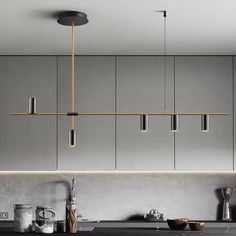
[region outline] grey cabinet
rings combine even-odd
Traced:
[[[193,171],[226,171],[233,170],[233,85],[233,76],[232,57],[216,56],[184,56],[186,57],[178,56],[175,59],[175,98],[176,112],[228,112],[229,116],[215,116],[210,117],[210,133],[202,133],[200,129],[200,117],[190,116],[180,117],[179,130],[175,137],[175,152],[176,170]]]
[[[8,171],[15,170],[23,171],[36,170],[66,170],[77,171],[110,170],[145,171],[226,171],[233,170],[234,163],[234,137],[233,126],[234,86],[233,71],[236,67],[231,56],[179,56],[167,58],[166,104],[167,112],[173,112],[175,107],[176,112],[228,112],[229,116],[210,116],[210,133],[202,133],[200,129],[200,116],[181,116],[179,122],[179,133],[173,134],[170,130],[170,116],[149,116],[149,133],[141,133],[139,129],[139,116],[81,116],[76,118],[76,125],[78,146],[74,148],[68,148],[68,132],[70,125],[70,119],[66,116],[44,116],[40,117],[10,116],[10,112],[28,112],[28,97],[37,97],[38,112],[70,112],[71,104],[71,57],[65,56],[58,57],[48,56],[0,56],[0,116],[1,124],[0,147],[0,170]],[[76,59],[76,111],[81,112],[135,112],[139,113],[164,111],[164,57],[158,56],[82,56]]]
[[[96,170],[114,170],[115,166],[115,120],[114,116],[80,116],[76,119],[75,126],[77,130],[77,147],[72,148],[68,148],[68,131],[70,122],[68,117],[63,117],[59,116],[58,121],[58,160],[59,170],[83,170],[87,171]],[[76,57],[76,100],[75,104],[77,112],[114,112],[115,104],[115,57],[89,56]],[[58,112],[70,112],[71,104],[71,57],[58,57]]]
[[[139,116],[118,116],[116,124],[116,146],[117,166],[118,170],[126,170],[133,171],[142,170],[146,171],[163,170],[173,170],[174,166],[174,135],[170,131],[170,121],[168,116],[150,116],[149,121],[149,133],[141,133],[139,129]],[[117,112],[136,112],[140,113],[151,112],[164,112],[164,57],[160,57],[150,56],[146,57],[140,56],[131,56],[123,57],[121,56],[117,58]],[[167,62],[167,111],[173,111],[174,99],[174,70],[173,57],[168,57]]]
[[[28,97],[37,97],[38,107],[38,111],[52,112],[56,112],[56,57],[38,57],[24,56],[8,57],[0,56],[0,77],[1,81],[0,92],[0,118],[1,122],[0,149],[0,170],[8,171],[13,170],[26,171],[37,170],[55,170],[56,166],[56,117],[41,117],[11,116],[10,113],[15,112],[28,112]]]
[[[234,134],[233,132],[234,136],[234,140],[232,141],[234,141],[233,146],[234,144],[233,148],[234,154],[234,170],[236,170],[236,158],[235,160],[236,156],[236,129],[235,131],[236,127],[235,125],[236,119],[236,113],[235,115],[236,110],[235,106],[236,102],[236,97],[235,93],[236,89],[236,72],[235,74],[236,68],[236,57],[233,58],[233,64],[234,62],[233,67],[234,71],[233,76],[234,74],[233,82],[234,80],[233,85],[233,102],[234,102],[233,106],[234,106],[233,110],[234,114],[234,118],[233,122],[234,122],[233,128]]]

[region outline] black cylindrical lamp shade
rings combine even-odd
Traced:
[[[77,143],[76,137],[77,139],[76,135],[77,137],[76,130],[72,129],[70,129],[68,135],[68,143],[69,147],[75,147]]]
[[[172,116],[171,114],[171,131],[173,132],[177,132],[178,130],[178,122],[179,118],[177,114],[173,114]]]
[[[209,127],[210,129],[209,124],[209,115],[205,114],[201,115],[201,131],[204,132],[209,132]]]
[[[148,115],[143,114],[141,115],[140,116],[140,131],[143,132],[148,132]]]
[[[28,109],[28,113],[31,114],[36,114],[37,112],[37,110],[36,97],[30,97],[29,100]]]

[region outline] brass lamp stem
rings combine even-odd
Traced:
[[[74,18],[73,17],[72,24],[72,73],[71,90],[71,111],[74,112],[75,112],[75,44],[74,40],[75,36]],[[74,122],[75,124],[74,120],[74,116],[71,116],[71,129],[74,129],[75,125]]]

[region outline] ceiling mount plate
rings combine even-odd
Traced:
[[[83,25],[88,23],[87,14],[83,13],[84,12],[72,11],[64,11],[59,14],[57,22],[62,25],[69,26],[73,25],[72,24],[73,19],[74,21],[74,25],[76,26]]]

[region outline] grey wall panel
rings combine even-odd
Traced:
[[[150,116],[149,120],[149,133],[141,133],[139,130],[139,116],[125,117],[121,116],[117,118],[117,166],[119,170],[173,170],[174,166],[174,137],[170,130],[170,122],[169,117]],[[164,57],[117,57],[117,112],[164,112]],[[174,83],[173,64],[173,57],[169,57],[167,63],[167,111],[173,111],[174,99],[173,87]]]
[[[11,112],[28,112],[28,98],[32,96],[37,98],[39,112],[56,112],[56,57],[0,57],[0,77],[1,81],[0,92],[0,116],[1,124],[0,147],[0,170],[55,170],[56,164],[56,117],[22,117],[10,116]]]
[[[210,133],[202,133],[200,130],[200,117],[180,117],[179,131],[176,135],[176,170],[184,170],[191,171],[208,170],[206,171],[217,170],[224,171],[233,169],[233,139],[232,104],[233,100],[232,77],[232,57],[196,57],[189,56],[185,57],[176,57],[175,64],[175,76],[176,112],[228,112],[229,116],[221,116],[210,117]]]
[[[236,189],[236,177],[235,173],[176,173],[120,173],[50,173],[18,174],[0,174],[0,207],[1,211],[9,211],[9,215],[11,220],[13,219],[13,204],[18,203],[30,203],[36,206],[40,205],[51,206],[56,210],[56,219],[65,219],[65,204],[70,192],[70,184],[73,177],[79,181],[76,188],[78,200],[78,212],[85,218],[91,220],[124,220],[134,215],[144,215],[151,209],[155,208],[164,214],[165,219],[172,218],[186,217],[192,220],[216,220],[219,201],[215,191],[217,189],[228,185]],[[234,192],[231,199],[231,203],[235,208],[236,202],[236,195]],[[184,235],[200,235],[202,234],[187,233]]]
[[[115,166],[115,120],[113,116],[84,116],[82,117],[76,118],[75,126],[77,130],[78,147],[72,148],[68,148],[68,141],[69,117],[59,117],[58,124],[58,150],[59,170],[113,170]],[[81,57],[76,59],[76,107],[78,112],[114,112],[115,104],[115,57]],[[59,57],[59,62],[58,66],[59,70],[58,77],[58,96],[59,112],[69,112],[71,108],[71,94],[70,90],[71,86],[71,57]]]
[[[234,57],[233,60],[234,64],[233,67],[234,71],[233,76],[234,74],[233,83],[233,110],[234,114],[233,127],[234,130],[233,131],[234,138],[233,139],[233,143],[234,159],[234,170],[236,170],[236,129],[235,131],[236,125],[235,126],[236,118],[236,113],[235,115],[236,110],[235,106],[236,102],[236,57]]]

